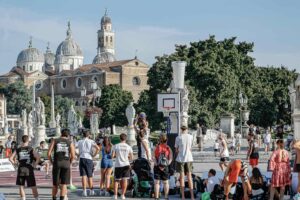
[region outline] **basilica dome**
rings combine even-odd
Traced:
[[[26,62],[44,62],[44,57],[43,53],[38,50],[39,49],[34,48],[33,49],[31,44],[30,44],[28,49],[22,50],[19,54],[17,58],[17,66],[22,66],[19,64]]]
[[[103,63],[112,62],[116,61],[116,59],[114,55],[112,53],[108,52],[103,52],[101,53],[96,55],[94,59],[93,60],[93,64],[98,64]]]
[[[70,25],[70,21],[68,24],[67,36],[66,39],[62,42],[60,44],[57,49],[56,54],[56,55],[73,56],[83,56],[82,50],[81,50],[80,46],[76,43],[72,37],[72,35]]]

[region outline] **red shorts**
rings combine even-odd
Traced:
[[[250,158],[249,163],[251,166],[257,166],[258,164],[258,159],[257,158],[253,159]]]

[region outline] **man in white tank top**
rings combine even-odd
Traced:
[[[220,146],[219,144],[220,150],[220,161],[219,165],[222,171],[224,171],[228,165],[229,159],[229,153],[226,140],[223,133],[222,132],[219,136],[219,140]]]

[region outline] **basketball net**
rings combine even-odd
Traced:
[[[169,113],[170,107],[164,107],[165,109],[163,112],[163,116],[165,117],[169,117]]]

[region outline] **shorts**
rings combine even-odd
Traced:
[[[214,149],[214,152],[218,152],[218,149]]]
[[[53,163],[53,168],[52,172],[53,180],[53,184],[54,186],[58,186],[61,185],[59,184],[66,185],[70,184],[70,161],[58,161],[60,162]]]
[[[79,166],[80,176],[85,176],[89,177],[89,178],[93,176],[94,166],[93,160],[90,159],[80,158]]]
[[[169,170],[168,168],[170,167],[165,167],[162,171],[158,166],[154,166],[154,179],[156,180],[160,180],[164,181],[169,180]]]
[[[125,179],[129,179],[130,177],[130,166],[125,166],[123,167],[115,167],[115,171],[114,174],[115,174],[114,176],[115,180],[119,181],[120,180]]]
[[[257,166],[258,164],[258,159],[256,158],[250,158],[249,160],[249,164],[252,166]]]
[[[179,162],[176,162],[176,168],[177,172],[181,173],[185,172],[184,173],[192,172],[193,167],[193,163],[191,162],[187,162],[183,163]]]
[[[101,169],[112,168],[113,167],[113,163],[112,159],[102,159],[101,162]]]
[[[41,161],[37,164],[39,165],[42,166],[47,163],[46,162],[46,161]]]
[[[295,172],[300,172],[300,164],[295,164],[295,169],[292,170]]]
[[[27,187],[34,187],[36,186],[36,182],[34,173],[33,168],[31,169],[29,169],[29,175],[27,176],[21,176],[19,173],[18,171],[18,173],[16,181],[16,185],[23,186],[25,186],[25,182],[27,183]]]
[[[220,159],[220,163],[230,162],[228,161],[230,161],[229,157],[221,157]]]

